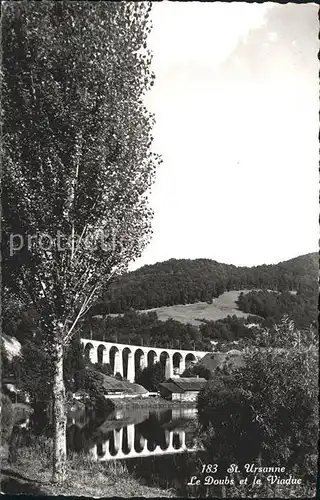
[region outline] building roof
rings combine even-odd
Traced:
[[[164,388],[170,392],[175,393],[183,393],[184,391],[184,390],[180,388],[176,385],[170,382],[163,382],[165,383],[160,383],[159,386]]]
[[[124,392],[130,394],[144,394],[148,392],[144,387],[140,385],[135,383],[131,383],[125,380],[119,380],[109,376],[103,374],[103,386],[106,391],[111,392]]]
[[[111,387],[109,388],[104,386],[105,391],[107,391],[109,393],[124,393],[125,388],[117,388]]]
[[[185,377],[187,378],[171,378],[167,381],[159,385],[165,388],[171,392],[180,393],[187,391],[200,391],[207,382],[207,379],[201,378]]]
[[[197,377],[186,377],[184,378],[173,378],[168,380],[168,382],[172,382],[173,383],[181,389],[185,391],[188,390],[201,390],[203,387],[207,382],[207,380],[203,378]]]
[[[234,349],[232,349],[226,352],[228,353],[225,354],[230,355],[242,355],[242,352],[240,350]]]

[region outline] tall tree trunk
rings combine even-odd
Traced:
[[[54,378],[53,383],[53,413],[54,435],[53,466],[53,473],[52,482],[64,482],[66,471],[66,426],[67,422],[66,413],[66,406],[65,389],[63,375],[63,350],[62,343],[58,341],[55,346]]]

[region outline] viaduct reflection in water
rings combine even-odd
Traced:
[[[164,429],[162,439],[160,444],[154,439],[147,440],[140,432],[138,432],[135,425],[132,424],[120,429],[115,429],[109,433],[109,437],[106,441],[95,444],[90,450],[90,455],[93,460],[101,461],[108,460],[146,457],[158,455],[196,451],[198,449],[194,446],[186,446],[186,432],[183,430],[172,430]]]
[[[67,443],[68,452],[83,452],[90,455],[93,460],[102,461],[119,459],[151,457],[161,455],[196,451],[194,431],[191,420],[196,416],[196,408],[187,408],[179,407],[172,409],[162,409],[154,411],[146,409],[115,410],[105,419],[101,421],[83,411],[71,411],[68,416]]]

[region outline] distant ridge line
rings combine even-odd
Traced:
[[[99,314],[119,313],[131,310],[141,310],[211,301],[220,296],[226,291],[261,289],[271,289],[281,291],[298,290],[302,288],[313,288],[318,279],[319,267],[319,255],[315,252],[274,264],[266,264],[249,267],[240,267],[230,264],[225,264],[209,259],[170,259],[166,261],[144,266],[136,270],[115,278],[105,291],[102,298],[92,309],[92,315]]]

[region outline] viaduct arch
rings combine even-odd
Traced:
[[[88,353],[90,361],[94,364],[98,362],[111,365],[114,374],[119,373],[129,381],[134,382],[137,369],[142,369],[159,361],[163,362],[165,366],[165,378],[167,379],[180,376],[184,371],[188,362],[197,361],[206,355],[208,352],[151,347],[100,341],[81,338],[80,340],[83,350]]]

